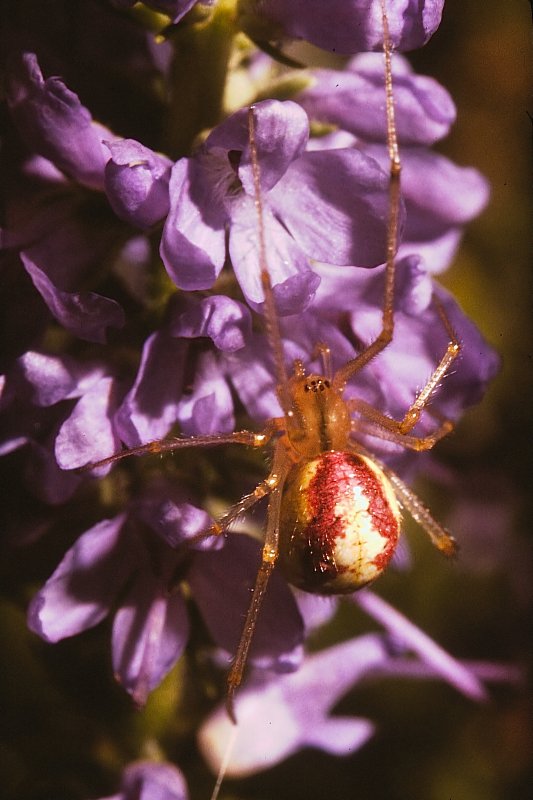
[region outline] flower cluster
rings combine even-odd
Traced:
[[[20,452],[22,488],[37,503],[4,527],[21,541],[47,536],[54,527],[72,525],[71,546],[29,606],[29,627],[50,643],[78,634],[112,616],[112,669],[139,706],[183,654],[189,638],[191,602],[219,649],[234,653],[259,557],[255,538],[235,535],[214,543],[198,536],[208,528],[220,497],[227,503],[250,491],[261,473],[252,457],[242,466],[229,455],[227,465],[203,450],[156,465],[135,460],[114,470],[99,484],[77,469],[177,430],[185,436],[231,432],[244,418],[252,429],[280,413],[273,362],[260,322],[263,306],[257,212],[245,97],[254,101],[266,252],[287,361],[298,358],[316,369],[316,343],[328,343],[336,370],[380,332],[389,204],[381,3],[230,0],[147,2],[142,14],[128,1],[78,3],[75,13],[66,0],[45,11],[23,1],[5,23],[4,40],[8,126],[4,155],[6,216],[1,238],[6,287],[2,367],[2,455]],[[463,357],[434,398],[433,412],[454,420],[481,397],[499,362],[475,326],[431,276],[450,264],[464,227],[487,203],[487,183],[475,170],[455,165],[430,147],[447,133],[456,115],[450,95],[432,79],[413,73],[403,56],[395,55],[393,73],[396,122],[403,167],[394,341],[346,391],[399,419],[446,350],[447,336],[433,298],[438,297],[463,345]],[[338,662],[336,648],[304,661],[301,669],[268,685],[262,676],[238,702],[262,702],[267,691],[280,716],[271,732],[269,764],[307,743],[340,754],[360,746],[373,731],[369,721],[324,720],[336,697],[370,669],[399,668],[411,644],[403,629],[392,637],[373,635],[345,644],[344,673],[312,713],[301,716],[320,672]],[[252,645],[252,663],[291,673],[302,661],[302,644],[312,625],[309,606],[275,573]],[[407,50],[423,45],[439,25],[442,1],[386,3],[392,47]],[[352,56],[343,68],[307,68],[295,78],[252,48],[251,41],[281,58],[288,39],[303,39],[323,49]],[[145,796],[186,797],[183,780],[171,767],[158,766],[166,790],[150,789]],[[423,666],[464,687],[465,669],[454,661],[447,671],[431,662],[427,646],[420,655]],[[401,471],[413,468],[413,460],[389,442],[380,442],[382,457]],[[156,768],[132,765],[120,797],[138,796],[131,787]],[[234,773],[255,771],[265,765],[264,745],[260,757],[247,749]],[[482,690],[472,673],[467,693],[478,697]],[[203,82],[214,64],[210,92]],[[232,97],[232,82],[246,84]],[[263,715],[253,705],[250,720]]]

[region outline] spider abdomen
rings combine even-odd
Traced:
[[[400,533],[400,512],[397,500],[386,476],[370,459],[358,454],[331,450],[295,465],[290,472],[285,485],[281,506],[279,563],[288,581],[298,588],[316,594],[336,594],[353,592],[377,578],[383,571],[393,555]]]

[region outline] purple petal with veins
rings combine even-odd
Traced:
[[[184,601],[180,593],[170,594],[160,580],[146,573],[132,587],[123,599],[114,619],[112,637],[113,669],[118,680],[132,696],[137,705],[142,706],[146,703],[149,692],[159,684],[182,654],[189,635],[189,624]]]
[[[373,160],[355,148],[337,150],[308,152],[291,165],[283,179],[269,194],[269,204],[305,253],[318,260],[341,265],[375,266],[385,260],[384,220],[388,212],[388,179]]]
[[[309,259],[290,233],[269,208],[263,208],[263,225],[268,268],[274,289],[277,310],[280,315],[294,313],[294,308],[304,308],[312,297],[319,283],[319,277],[309,269]],[[233,204],[232,223],[229,241],[229,251],[236,276],[250,305],[257,310],[263,305],[264,294],[258,265],[262,262],[257,233],[257,221],[254,200],[246,194]]]

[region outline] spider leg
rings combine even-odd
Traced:
[[[201,435],[183,438],[177,437],[154,441],[141,445],[126,449],[100,460],[79,467],[77,471],[83,472],[108,465],[131,456],[140,456],[148,454],[160,454],[186,448],[218,446],[228,444],[241,444],[253,447],[262,447],[268,443],[280,425],[280,419],[273,419],[264,431],[258,433],[246,430],[223,434]]]
[[[227,513],[217,520],[202,536],[207,535],[219,535],[223,533],[242,515],[263,498],[273,492],[277,485],[277,476],[272,471],[268,476],[257,485],[253,492],[243,497],[229,509]]]
[[[447,557],[454,557],[458,549],[457,543],[453,536],[438,522],[434,518],[418,497],[400,478],[397,474],[378,459],[365,448],[358,443],[351,448],[354,452],[364,455],[373,461],[385,474],[402,506],[406,508],[412,517],[429,536],[434,546]]]
[[[433,517],[429,511],[413,491],[400,479],[398,475],[389,469],[385,469],[385,473],[389,479],[398,498],[403,506],[407,509],[414,520],[423,528],[430,538],[435,547],[447,557],[454,557],[457,553],[458,545],[454,537],[438,522]]]
[[[453,421],[446,419],[441,420],[440,425],[431,433],[421,437],[403,433],[402,422],[392,419],[361,400],[354,399],[347,402],[350,410],[358,413],[365,419],[357,419],[352,421],[352,432],[356,434],[364,433],[383,440],[390,441],[412,450],[421,451],[432,449],[435,444],[451,432],[454,426]]]
[[[461,345],[455,333],[440,301],[436,296],[433,300],[449,338],[447,349],[434,371],[399,424],[399,432],[403,434],[409,432],[415,425],[419,419],[422,411],[425,407],[430,399],[432,394],[448,371],[454,360],[459,356],[461,349]],[[447,423],[453,427],[452,422]]]
[[[430,434],[423,437],[409,436],[410,431],[414,428],[434,392],[454,361],[460,353],[461,345],[455,333],[440,301],[435,297],[434,302],[449,338],[448,346],[440,361],[408,410],[401,421],[394,420],[373,408],[370,404],[358,399],[354,399],[347,402],[350,410],[357,412],[368,420],[370,424],[361,423],[356,429],[377,437],[395,442],[414,450],[425,450],[430,449],[441,439],[453,430],[453,421],[441,417],[438,413],[431,414],[440,421],[440,425]]]
[[[285,445],[280,440],[276,445],[272,470],[267,478],[263,483],[269,485],[269,499],[266,530],[260,565],[243,629],[234,660],[227,679],[226,709],[232,722],[236,724],[236,718],[234,708],[234,694],[242,680],[243,673],[254,632],[259,612],[264,598],[269,580],[277,560],[279,548],[279,529],[280,507],[283,488],[291,463],[287,455]]]
[[[358,371],[368,363],[392,341],[394,328],[395,255],[398,245],[400,214],[400,185],[401,163],[397,138],[393,92],[392,73],[392,47],[386,10],[384,0],[382,0],[381,11],[383,30],[383,49],[385,60],[385,80],[387,137],[389,157],[389,213],[386,252],[385,287],[382,314],[382,328],[376,339],[372,342],[360,353],[337,371],[333,379],[333,388],[342,392],[348,380]]]

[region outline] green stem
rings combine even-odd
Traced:
[[[219,0],[208,20],[178,29],[173,37],[174,53],[170,76],[170,102],[164,142],[166,153],[175,158],[189,154],[193,142],[201,131],[212,127],[220,121],[229,60],[232,50],[233,39],[236,32],[235,21],[235,0]]]

